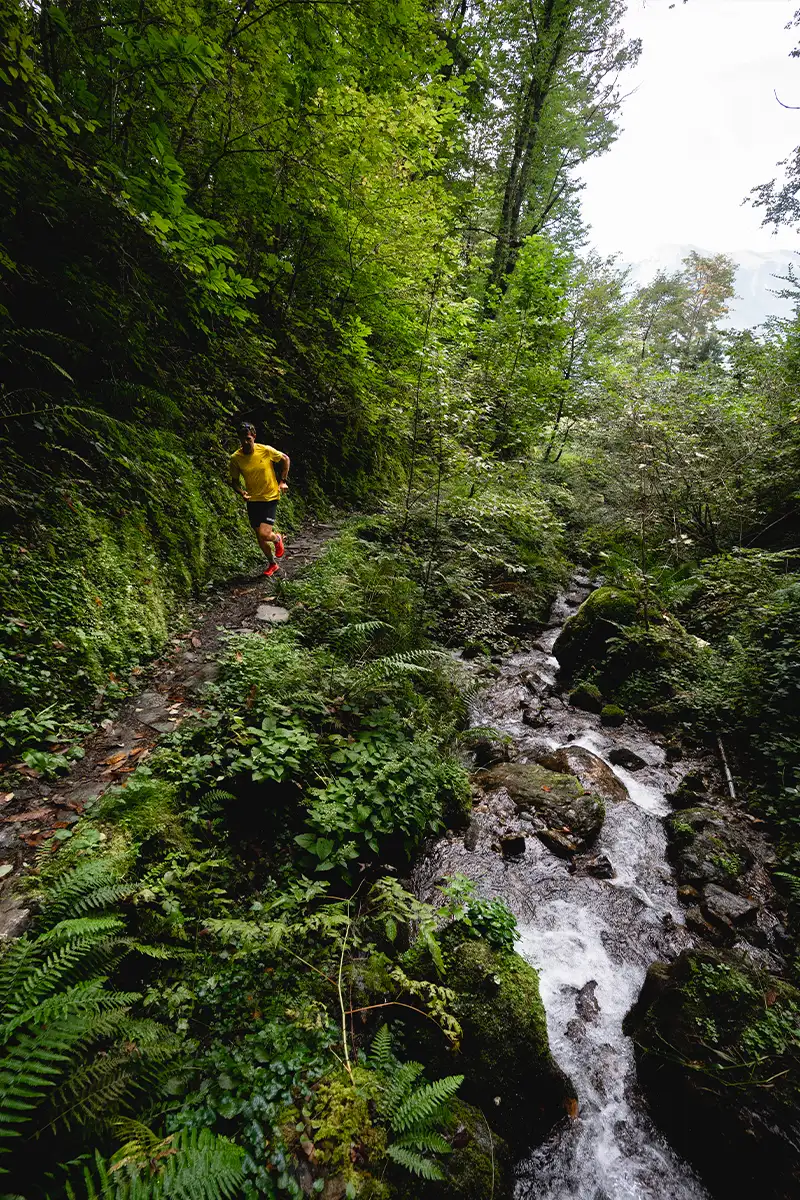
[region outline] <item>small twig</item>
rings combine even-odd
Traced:
[[[307,960],[286,946],[281,948],[290,954],[332,985],[336,987],[336,981],[317,968]]]
[[[486,1117],[482,1109],[481,1110],[481,1114],[484,1120],[489,1138],[489,1142],[491,1158],[492,1180],[491,1191],[489,1200],[493,1200],[495,1185],[495,1167],[493,1141],[493,1136]]]
[[[351,1015],[376,1009],[395,1006],[407,1008],[407,1009],[425,1017],[441,1028],[439,1022],[430,1014],[421,1009],[402,1002],[381,1002],[381,1003],[370,1005],[348,1010],[346,1015]]]
[[[720,734],[717,737],[717,744],[729,793],[732,801],[736,802],[736,793],[732,776]]]
[[[347,940],[350,930],[349,910],[348,913],[348,922],[342,942],[338,975],[337,988],[342,1020],[343,1049],[346,1069],[352,1081],[352,1068],[349,1055],[346,1018],[347,1014],[345,1007],[342,989],[343,966]]]

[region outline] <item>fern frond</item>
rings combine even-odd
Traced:
[[[387,1156],[413,1174],[426,1180],[439,1181],[445,1178],[444,1174],[439,1166],[435,1162],[412,1150],[395,1144],[390,1144],[386,1150]]]
[[[394,1064],[394,1057],[392,1053],[392,1036],[388,1025],[384,1024],[377,1032],[372,1042],[369,1058],[369,1066],[379,1074],[386,1074]]]
[[[55,925],[64,918],[80,916],[86,913],[114,905],[131,894],[132,888],[120,881],[124,868],[119,861],[108,858],[99,858],[80,863],[56,882],[46,897],[40,922],[45,925]]]
[[[376,659],[363,668],[360,678],[361,686],[390,681],[404,676],[431,672],[433,666],[445,658],[443,652],[430,649],[407,651]]]
[[[117,1168],[109,1170],[98,1152],[95,1157],[94,1169],[83,1168],[84,1193],[77,1191],[69,1183],[66,1188],[67,1200],[232,1200],[240,1195],[243,1178],[244,1151],[229,1139],[215,1135],[208,1130],[182,1132],[150,1146],[151,1153],[147,1165],[140,1168],[132,1162],[120,1162]]]
[[[382,1111],[391,1119],[393,1115],[403,1104],[411,1094],[415,1082],[423,1072],[422,1064],[415,1062],[408,1062],[400,1065],[391,1078],[381,1103]]]
[[[394,627],[382,620],[373,619],[365,621],[346,624],[335,631],[334,637],[342,641],[363,641],[375,634],[384,631],[394,631]]]
[[[113,915],[108,916],[68,918],[61,921],[56,925],[39,936],[37,941],[41,946],[67,943],[78,938],[87,938],[102,934],[109,937],[123,929],[125,924],[121,918]]]
[[[435,1131],[419,1132],[411,1132],[395,1139],[392,1144],[398,1147],[421,1151],[446,1154],[452,1152],[452,1146],[441,1134]]]
[[[429,1126],[439,1114],[446,1102],[454,1096],[463,1082],[463,1074],[444,1078],[422,1086],[414,1091],[391,1115],[391,1128],[397,1133],[409,1132],[416,1127]]]

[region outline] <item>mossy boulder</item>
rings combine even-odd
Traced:
[[[537,761],[549,770],[575,776],[586,791],[599,796],[608,801],[620,802],[628,799],[628,790],[611,768],[601,758],[585,748],[575,745],[565,745],[556,750],[537,755]]]
[[[540,996],[537,972],[516,953],[496,951],[484,940],[467,940],[448,951],[447,985],[456,991],[454,1009],[464,1032],[459,1054],[443,1063],[443,1073],[461,1072],[466,1076],[460,1095],[481,1109],[494,1129],[504,1137],[516,1151],[526,1149],[543,1138],[564,1114],[567,1101],[575,1095],[573,1086],[551,1057],[544,1008]]]
[[[618,705],[612,704],[607,704],[601,710],[600,716],[602,725],[609,727],[619,727],[626,721],[626,713],[624,709]]]
[[[618,635],[620,628],[635,624],[637,620],[637,601],[630,592],[607,586],[596,589],[566,623],[555,643],[553,652],[566,676],[573,675],[577,668],[601,661],[609,639]]]
[[[519,814],[525,814],[532,823],[537,836],[557,852],[568,856],[586,849],[594,843],[601,829],[605,815],[605,808],[602,796],[588,789],[573,775],[551,771],[536,763],[509,763],[497,765],[475,776],[475,781],[486,791],[505,787]]]
[[[733,954],[709,950],[684,952],[672,965],[656,964],[649,971],[641,995],[625,1021],[625,1032],[633,1038],[639,1077],[655,1119],[679,1151],[697,1168],[713,1194],[731,1200],[768,1196],[772,1200],[794,1200],[800,1191],[800,993],[788,984],[755,969]]]
[[[679,883],[699,887],[709,883],[730,887],[738,884],[744,871],[754,863],[754,855],[744,836],[732,822],[729,814],[720,809],[706,806],[682,809],[668,817],[665,822],[669,844],[668,851],[670,859],[674,866]]]
[[[428,1182],[407,1176],[392,1185],[391,1200],[484,1200],[493,1195],[495,1200],[511,1200],[513,1193],[510,1150],[507,1143],[491,1130],[483,1114],[477,1108],[457,1099],[450,1103],[452,1118],[447,1137],[453,1147],[451,1154],[438,1160],[446,1176],[444,1181]]]
[[[602,694],[597,686],[591,683],[581,682],[569,693],[569,703],[574,707],[590,712],[599,713],[603,706],[604,702]]]
[[[698,768],[688,772],[679,783],[674,791],[668,794],[667,798],[674,808],[679,809],[696,808],[702,804],[710,788],[710,781],[706,772]]]

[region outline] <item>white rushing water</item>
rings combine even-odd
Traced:
[[[430,876],[458,871],[476,880],[483,895],[502,896],[517,915],[521,937],[517,950],[538,970],[553,1056],[574,1083],[580,1104],[576,1118],[562,1121],[549,1140],[518,1166],[515,1200],[705,1200],[707,1193],[695,1175],[653,1126],[637,1088],[633,1046],[622,1030],[623,1019],[639,994],[649,964],[673,956],[687,943],[674,881],[666,856],[666,838],[660,818],[670,810],[664,795],[675,786],[683,771],[666,763],[664,749],[639,728],[605,729],[594,715],[571,708],[555,686],[558,665],[551,652],[561,624],[587,592],[583,588],[556,601],[550,627],[529,653],[514,655],[476,701],[472,725],[494,728],[513,736],[519,759],[532,761],[538,751],[567,744],[581,746],[604,760],[615,746],[634,750],[647,765],[636,772],[612,768],[628,789],[629,800],[607,804],[607,816],[595,850],[609,858],[616,874],[608,880],[569,874],[567,863],[555,858],[535,837],[528,837],[525,857],[508,862],[490,848],[491,837],[482,837],[471,853],[459,840],[441,841],[429,863]],[[521,719],[533,694],[544,706],[536,730]]]

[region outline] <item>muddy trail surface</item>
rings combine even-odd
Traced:
[[[579,1100],[578,1114],[560,1124],[548,1141],[517,1167],[515,1200],[705,1200],[707,1193],[698,1178],[653,1126],[637,1088],[632,1042],[622,1033],[623,1018],[637,997],[650,963],[674,958],[690,941],[667,856],[663,816],[671,809],[665,797],[696,762],[669,763],[664,743],[638,727],[604,728],[599,716],[571,707],[556,680],[558,664],[551,651],[564,622],[589,593],[589,579],[577,575],[569,592],[557,600],[548,629],[527,652],[513,655],[473,704],[472,726],[492,728],[510,736],[509,756],[518,763],[542,762],[559,747],[587,750],[594,759],[581,756],[594,772],[592,788],[606,794],[604,825],[590,853],[560,856],[564,849],[514,804],[508,789],[497,785],[504,768],[488,766],[485,786],[477,772],[478,799],[467,835],[442,839],[417,869],[416,886],[425,898],[433,899],[435,880],[458,871],[476,882],[483,896],[504,898],[517,917],[521,936],[517,949],[538,971],[553,1055],[572,1080]]]
[[[174,730],[183,720],[202,711],[202,688],[216,677],[225,637],[235,632],[245,633],[284,621],[289,615],[275,600],[278,580],[258,575],[237,578],[188,606],[189,629],[170,638],[165,654],[130,681],[138,684],[138,692],[124,703],[113,719],[105,719],[83,744],[84,756],[69,773],[54,781],[45,781],[27,767],[21,770],[25,783],[3,794],[0,821],[0,871],[5,867],[0,885],[0,938],[16,937],[28,924],[29,914],[15,887],[21,872],[33,862],[37,848],[59,831],[76,822],[85,808],[111,785],[120,783],[153,751],[161,736]],[[318,556],[337,526],[311,522],[294,536],[288,536],[279,578],[290,579]]]

